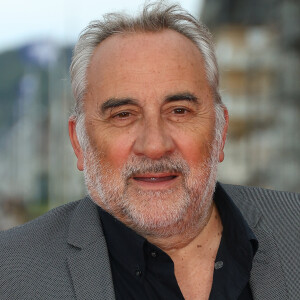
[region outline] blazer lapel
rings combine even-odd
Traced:
[[[113,284],[107,248],[105,240],[100,223],[96,205],[87,196],[78,206],[70,223],[68,241],[72,248],[71,253],[68,258],[68,265],[74,287],[76,298],[82,300],[100,299],[111,300],[115,299]]]
[[[258,240],[259,244],[258,250],[254,258],[250,278],[250,284],[254,300],[278,300],[289,299],[282,267],[282,262],[279,255],[279,250],[273,235],[272,231],[265,222],[264,216],[252,203],[258,202],[260,199],[251,199],[254,195],[246,192],[242,188],[238,188],[234,186],[220,184],[226,192],[233,200],[240,210],[245,219],[256,236]]]
[[[256,226],[253,230],[259,242],[259,247],[257,252],[254,258],[253,263],[250,280],[250,284],[254,299],[274,300],[278,300],[289,299],[288,294],[283,273],[283,271],[279,254],[275,240],[271,232],[267,232],[258,226]]]

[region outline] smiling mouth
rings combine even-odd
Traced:
[[[134,180],[142,182],[152,183],[156,183],[169,181],[173,180],[179,176],[174,174],[171,175],[167,174],[145,174],[141,175],[132,177]]]
[[[134,180],[148,182],[154,183],[159,182],[169,181],[174,179],[179,176],[176,175],[171,175],[167,176],[144,176],[133,177]]]

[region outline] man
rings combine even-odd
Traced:
[[[299,235],[299,196],[295,194],[270,191],[260,189],[216,184],[217,164],[223,161],[228,118],[228,113],[218,93],[218,72],[211,39],[207,30],[190,15],[179,7],[156,3],[146,6],[140,16],[134,18],[120,14],[109,14],[104,20],[91,23],[82,34],[75,48],[71,69],[72,84],[76,103],[74,112],[69,121],[70,138],[77,158],[77,168],[84,172],[89,197],[55,209],[34,221],[15,229],[2,233],[0,240],[0,299],[296,299],[299,294]]]

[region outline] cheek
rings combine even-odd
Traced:
[[[106,164],[114,169],[121,170],[123,166],[127,161],[130,155],[132,146],[132,142],[127,133],[123,135],[115,136],[108,136],[97,139],[96,146],[97,150],[101,155],[102,163]]]
[[[200,163],[205,161],[210,156],[211,152],[211,146],[213,142],[214,138],[213,130],[209,129],[205,130],[202,128],[198,128],[196,129],[180,131],[177,131],[173,139],[179,152],[183,157],[191,166],[196,165]]]
[[[178,147],[180,152],[185,160],[191,165],[196,165],[206,160],[206,159],[209,155],[209,148],[208,144],[203,141],[195,141],[194,139],[182,138]]]

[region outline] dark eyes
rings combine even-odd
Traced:
[[[142,117],[140,112],[135,110],[126,110],[122,111],[116,112],[110,116],[111,119],[113,123],[118,125],[119,126],[125,126],[130,124],[135,121],[141,117]],[[164,115],[171,121],[180,122],[184,122],[188,117],[192,115],[192,113],[191,109],[184,107],[169,107],[171,108],[164,110],[166,111],[162,114]]]
[[[115,118],[117,118],[122,119],[127,118],[131,116],[131,113],[129,112],[121,112],[116,114],[112,117]]]
[[[113,114],[113,118],[117,118],[122,119],[130,117],[132,114],[132,113],[125,111],[118,113],[114,115]],[[188,109],[184,108],[176,108],[172,110],[172,114],[182,115],[188,113],[189,111]]]
[[[173,113],[176,114],[185,114],[189,111],[185,108],[177,108],[173,110]]]

